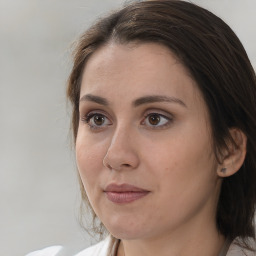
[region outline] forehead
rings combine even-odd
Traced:
[[[187,101],[188,104],[192,104],[195,100],[202,99],[199,89],[187,70],[173,53],[166,47],[157,43],[123,44],[110,43],[103,46],[99,49],[90,57],[85,66],[82,80],[81,95],[88,93],[111,98],[115,95],[119,95],[123,100],[133,96],[141,97],[147,95],[155,94],[175,96]]]

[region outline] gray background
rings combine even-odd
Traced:
[[[0,0],[0,171],[0,255],[11,256],[19,256],[43,247],[58,244],[64,245],[74,252],[89,245],[93,241],[79,226],[77,219],[79,212],[79,190],[76,175],[74,156],[69,135],[69,122],[70,114],[65,97],[65,85],[71,65],[70,48],[72,42],[92,21],[106,11],[121,5],[125,1],[117,0],[20,0]],[[256,68],[256,18],[255,14],[256,0],[195,0],[192,1],[209,9],[224,19],[236,32],[244,45],[253,64]]]

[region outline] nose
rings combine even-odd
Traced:
[[[132,134],[132,132],[127,130],[128,129],[122,129],[121,127],[118,129],[116,129],[112,137],[108,148],[105,156],[103,160],[103,165],[109,169],[112,170],[120,171],[126,169],[134,169],[138,167],[139,163],[139,159],[138,155],[136,151],[136,142],[135,138]]]

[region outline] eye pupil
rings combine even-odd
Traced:
[[[151,125],[155,125],[159,124],[160,120],[160,116],[156,114],[152,114],[154,115],[150,115],[149,118],[149,122]]]
[[[94,117],[94,123],[97,125],[102,125],[103,124],[105,120],[104,116],[96,115]]]

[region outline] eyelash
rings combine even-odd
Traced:
[[[102,117],[105,119],[109,119],[108,120],[110,119],[106,117],[107,116],[101,113],[95,112],[91,112],[89,113],[81,119],[81,121],[87,124],[91,130],[94,130],[101,129],[107,125],[99,126],[90,124],[90,120],[91,121],[93,117],[97,116]]]
[[[151,112],[149,113],[144,115],[142,122],[140,123],[143,127],[144,125],[149,129],[163,129],[169,126],[173,122],[173,118],[172,117],[168,117],[165,115],[155,112]],[[81,121],[87,124],[91,130],[97,130],[102,129],[107,126],[111,125],[111,120],[110,123],[110,124],[102,125],[96,126],[98,125],[91,124],[90,121],[96,116],[103,117],[106,121],[106,119],[108,120],[110,119],[103,114],[98,112],[90,112],[82,118],[81,117]],[[165,119],[166,121],[164,124],[160,125],[156,125],[148,124],[147,126],[146,122],[150,122],[146,119],[153,116],[154,115],[160,117],[160,121],[161,123],[161,119]]]
[[[145,126],[150,128],[148,129],[163,129],[169,126],[173,122],[173,118],[172,117],[168,117],[165,115],[161,114],[157,112],[151,112],[147,114],[144,117],[143,121],[140,123],[143,125],[145,125],[146,121],[150,122],[146,119],[155,115],[159,117],[160,117],[160,121],[161,123],[161,119],[165,119],[166,122],[164,124],[160,125],[155,125],[149,124]]]

